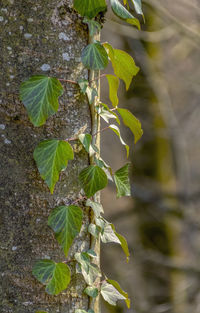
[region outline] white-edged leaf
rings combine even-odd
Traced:
[[[126,303],[128,310],[130,307],[130,300],[128,296],[128,293],[127,293],[121,289],[121,288],[118,282],[114,280],[108,279],[107,278],[107,282],[112,285],[113,285],[114,288],[117,289],[120,294],[126,298],[124,299]]]
[[[103,207],[100,203],[92,201],[93,200],[88,199],[86,202],[86,206],[87,206],[91,207],[96,217],[98,217],[102,214],[100,213],[104,213]]]
[[[89,286],[84,289],[84,293],[88,295],[89,297],[96,298],[97,297],[99,292],[97,288],[92,286]]]
[[[101,274],[99,269],[98,266],[90,261],[90,256],[85,252],[81,252],[83,253],[76,253],[75,255],[75,259],[80,263],[81,269],[82,274],[85,280],[88,285],[92,285],[98,277],[101,277]]]
[[[112,305],[116,305],[116,302],[119,300],[126,300],[126,299],[113,285],[106,282],[103,282],[101,288],[101,294],[105,301]]]
[[[115,132],[115,134],[119,137],[121,144],[125,146],[127,154],[127,159],[129,155],[129,147],[124,141],[121,136],[120,129],[115,125],[113,124],[109,126],[110,129]]]
[[[140,29],[140,24],[139,20],[132,15],[120,2],[119,0],[110,0],[111,6],[112,9],[115,15],[124,20],[128,23],[133,25]]]

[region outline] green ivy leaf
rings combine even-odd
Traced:
[[[130,55],[125,52],[121,50],[112,48],[111,44],[105,43],[104,46],[105,47],[107,51],[113,67],[115,75],[124,81],[126,85],[126,89],[128,90],[133,77],[134,76],[138,73],[139,69],[135,64],[134,60],[133,59]]]
[[[119,0],[110,0],[111,6],[112,9],[115,15],[124,20],[128,23],[134,25],[139,29],[140,29],[140,23],[138,19],[136,18],[122,5]]]
[[[117,196],[118,198],[124,196],[130,196],[131,194],[130,188],[129,173],[128,174],[129,168],[129,163],[127,163],[127,164],[115,172],[114,176],[114,180],[117,188]]]
[[[113,230],[115,234],[118,238],[120,242],[120,244],[126,256],[127,264],[129,261],[130,254],[127,242],[125,238],[125,237],[120,234],[116,232],[115,227],[112,223],[111,225]]]
[[[73,151],[71,145],[67,142],[60,140],[53,139],[51,140],[47,140],[40,142],[34,151],[34,158],[37,164],[37,166],[42,178],[44,179],[50,190],[52,194],[54,189],[57,180],[58,182],[60,172],[66,168],[68,163],[68,160],[72,160],[74,157]]]
[[[112,123],[109,127],[114,133],[115,131],[115,134],[119,137],[121,144],[125,146],[127,154],[127,159],[129,155],[129,147],[124,141],[121,136],[119,128],[115,125],[113,124]]]
[[[47,118],[57,112],[59,105],[58,101],[58,97],[63,94],[63,88],[59,80],[55,78],[51,78],[43,75],[39,75],[37,76],[33,76],[21,84],[20,89],[20,99],[23,103],[27,109],[30,120],[35,126],[41,126],[46,122]]]
[[[95,194],[98,191],[106,187],[106,186],[108,182],[107,177],[105,173],[100,167],[92,165],[90,165],[90,166],[82,170],[79,176],[79,179],[87,197],[89,198]]]
[[[108,284],[108,283],[104,281],[101,287],[101,294],[105,301],[112,305],[116,305],[116,302],[119,300],[126,300],[126,299],[112,284]]]
[[[105,68],[107,66],[108,62],[108,56],[106,50],[100,42],[96,42],[90,44],[83,49],[81,57],[83,65],[87,68],[89,69],[96,70],[101,70]]]
[[[113,107],[117,107],[118,105],[118,101],[119,103],[117,92],[118,92],[119,84],[119,80],[116,76],[112,75],[108,75],[107,73],[106,77],[108,81],[109,87],[109,97],[111,102],[113,106]]]
[[[99,203],[92,201],[89,199],[86,201],[86,206],[87,206],[91,207],[93,211],[95,216],[98,218],[101,214],[102,213],[104,213],[103,206]]]
[[[53,229],[56,234],[56,238],[61,246],[66,256],[68,255],[69,248],[70,248],[74,239],[79,233],[82,225],[82,221],[83,215],[82,210],[77,206],[72,205],[68,206],[62,206],[55,208],[48,218],[48,225]]]
[[[36,279],[41,282],[41,283],[46,285],[46,292],[51,295],[56,295],[60,293],[62,291],[66,289],[70,281],[71,275],[69,267],[65,264],[61,263],[56,263],[50,260],[41,260],[36,263],[33,268],[33,274]]]
[[[90,19],[96,17],[99,12],[103,12],[106,10],[107,6],[105,0],[74,0],[74,7],[77,12],[82,16],[87,17]]]
[[[95,298],[98,296],[98,289],[94,287],[90,286],[86,287],[88,288],[85,288],[84,292],[90,297]]]
[[[109,109],[108,105],[104,104],[105,103],[100,103],[100,105],[96,107],[97,113],[103,118],[106,123],[109,123],[109,119],[115,119],[120,126],[120,121],[116,113],[112,111]]]
[[[34,313],[48,313],[45,311],[37,311]]]
[[[118,282],[114,280],[108,279],[107,278],[107,282],[112,285],[116,290],[117,288],[117,290],[121,295],[125,297],[125,299],[124,299],[129,310],[130,306],[130,299],[128,297],[128,293],[127,293],[121,289],[121,288]]]
[[[131,130],[133,134],[135,139],[134,142],[137,143],[137,142],[141,137],[143,133],[143,130],[142,130],[140,121],[128,110],[126,109],[117,109],[117,110],[121,116],[124,124]]]
[[[86,18],[84,18],[83,23],[87,24],[89,29],[89,35],[92,37],[96,35],[97,33],[101,31],[101,26],[97,21]]]
[[[76,253],[75,255],[75,259],[76,259],[79,264],[80,262],[82,274],[85,280],[88,285],[92,285],[98,277],[101,277],[101,274],[99,269],[98,266],[90,261],[90,256],[85,252],[81,252],[83,253]]]

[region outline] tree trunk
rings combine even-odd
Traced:
[[[60,99],[60,107],[57,114],[49,118],[44,126],[37,128],[33,127],[22,104],[19,100],[18,90],[21,82],[34,74],[44,74],[55,77],[76,80],[88,77],[88,72],[84,70],[80,60],[81,49],[87,44],[88,36],[87,31],[72,8],[72,0],[61,1],[57,0],[1,0],[0,15],[1,56],[0,63],[1,67],[0,76],[0,165],[1,169],[0,182],[1,199],[0,212],[0,312],[5,313],[32,313],[38,310],[45,310],[51,313],[74,313],[75,309],[88,309],[88,298],[82,294],[85,285],[81,275],[75,273],[75,264],[71,262],[72,278],[69,289],[58,296],[48,296],[45,292],[44,287],[35,280],[31,273],[34,262],[39,259],[48,258],[61,262],[65,260],[64,254],[60,249],[51,230],[47,225],[47,219],[51,209],[59,205],[68,204],[79,197],[80,188],[77,177],[79,173],[89,162],[87,154],[74,141],[75,159],[68,164],[68,168],[62,173],[52,196],[39,174],[33,159],[33,150],[40,141],[47,138],[70,138],[83,127],[90,133],[91,127],[91,121],[89,108],[86,99],[81,96],[76,85],[66,84],[64,94]],[[86,212],[83,227],[70,250],[69,259],[77,250],[89,248],[90,244],[90,239],[86,232],[90,214]]]

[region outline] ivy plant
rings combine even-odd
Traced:
[[[121,245],[128,263],[130,255],[126,239],[122,235],[117,233],[113,224],[103,218],[104,210],[101,204],[95,200],[96,193],[105,188],[110,180],[116,185],[117,197],[130,196],[131,192],[129,177],[129,162],[113,173],[112,168],[101,158],[96,142],[98,132],[89,134],[85,133],[79,134],[77,138],[66,139],[50,139],[39,142],[35,148],[33,156],[41,176],[52,194],[59,178],[60,172],[66,169],[68,164],[74,157],[74,152],[69,140],[78,140],[89,155],[92,164],[80,171],[78,178],[85,195],[82,199],[77,199],[76,203],[84,200],[86,205],[94,214],[88,229],[88,233],[96,240],[105,243],[112,242]],[[98,97],[98,92],[91,81],[83,79],[76,82],[68,81],[79,86],[80,92],[86,96],[95,116],[103,119],[109,125],[101,131],[107,130],[115,133],[126,150],[128,159],[129,153],[129,147],[121,137],[120,126],[120,120],[131,130],[136,144],[143,134],[140,121],[128,110],[119,107],[118,90],[121,79],[128,91],[133,78],[139,70],[131,56],[124,51],[114,48],[108,43],[95,40],[95,36],[100,31],[101,26],[96,17],[107,9],[107,4],[105,0],[74,0],[74,8],[83,19],[83,23],[87,24],[91,40],[81,53],[81,59],[84,67],[95,73],[105,69],[110,61],[113,68],[114,74],[101,74],[99,79],[105,77],[108,82],[110,105],[102,103]],[[26,108],[30,120],[36,128],[42,126],[50,116],[56,113],[59,107],[59,97],[63,94],[62,79],[40,75],[34,75],[20,85],[20,98]],[[121,289],[119,283],[106,277],[95,261],[98,256],[94,250],[80,251],[73,256],[87,285],[83,292],[90,297],[94,299],[101,294],[104,300],[115,306],[118,300],[124,300],[128,308],[130,307],[130,300],[127,293]],[[54,233],[57,240],[66,257],[75,238],[79,234],[83,221],[83,210],[79,205],[72,205],[66,206],[60,206],[53,209],[48,219],[48,224]],[[64,263],[56,263],[52,260],[44,259],[36,262],[33,268],[33,275],[41,283],[46,286],[46,292],[51,295],[57,295],[68,287],[71,277],[69,266]],[[130,10],[131,4],[136,13],[143,16],[141,0],[124,0],[123,4],[118,0],[110,0],[110,4],[114,14],[131,25],[140,29],[140,23]],[[87,312],[80,307],[74,313],[99,313],[90,308]],[[118,125],[109,122],[113,119]],[[47,313],[42,310],[35,313]]]

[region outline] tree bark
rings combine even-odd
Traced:
[[[34,74],[43,74],[59,78],[75,80],[81,78],[88,78],[88,72],[83,67],[80,61],[81,49],[87,44],[88,38],[87,29],[72,8],[72,0],[61,1],[57,0],[1,0],[0,11],[0,25],[1,53],[0,63],[1,67],[0,76],[0,163],[1,170],[0,181],[0,278],[0,312],[5,313],[32,313],[38,310],[45,310],[49,313],[71,313],[80,308],[88,310],[88,298],[82,294],[85,284],[81,275],[75,273],[75,263],[70,263],[72,278],[69,288],[59,296],[48,296],[45,292],[44,287],[35,280],[31,273],[34,262],[39,259],[48,258],[61,262],[66,259],[59,247],[51,230],[47,225],[47,219],[51,209],[59,205],[68,204],[79,197],[80,189],[77,177],[79,173],[89,162],[88,156],[76,142],[72,142],[75,152],[75,159],[68,164],[68,168],[62,173],[52,196],[39,174],[33,159],[33,151],[36,145],[44,139],[57,138],[63,139],[70,138],[82,128],[91,131],[91,119],[88,104],[85,98],[80,95],[78,87],[74,85],[66,84],[64,94],[60,99],[60,105],[58,113],[48,119],[45,125],[35,129],[28,119],[26,111],[19,99],[19,86],[21,82]],[[69,259],[78,251],[89,248],[90,244],[90,239],[87,233],[87,226],[89,222],[89,212],[85,211],[84,224],[80,234],[75,240],[69,255]]]

